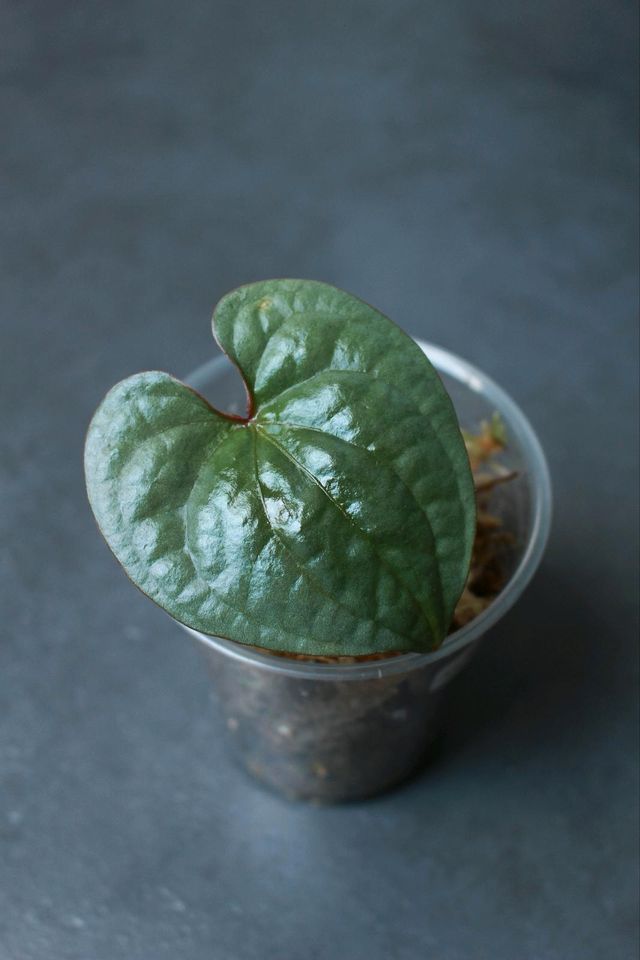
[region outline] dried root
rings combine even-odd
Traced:
[[[502,560],[504,550],[514,543],[512,535],[502,529],[501,521],[489,511],[490,494],[496,486],[514,479],[516,473],[505,469],[496,459],[506,446],[506,431],[498,414],[494,413],[491,421],[483,421],[477,435],[462,431],[470,461],[475,484],[477,503],[477,527],[469,574],[464,590],[455,610],[452,626],[454,630],[467,624],[486,609],[504,586],[505,579]]]

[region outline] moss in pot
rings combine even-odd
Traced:
[[[214,313],[214,336],[243,376],[249,398],[246,417],[221,413],[191,389],[163,372],[141,373],[112,388],[92,420],[84,455],[89,501],[106,540],[134,584],[207,643],[227,724],[247,768],[288,795],[331,801],[369,795],[405,777],[417,764],[433,734],[428,724],[436,701],[432,672],[467,581],[476,530],[476,494],[468,455],[454,409],[439,377],[419,347],[387,318],[354,296],[313,281],[275,280],[244,286],[224,297]]]

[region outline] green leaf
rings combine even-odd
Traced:
[[[429,651],[442,643],[467,575],[475,526],[475,498],[468,460],[451,402],[434,370],[417,345],[387,318],[352,295],[316,281],[271,280],[242,287],[225,296],[214,313],[214,336],[243,375],[250,398],[248,417],[242,421],[214,410],[201,396],[163,372],[140,373],[114,386],[96,412],[86,439],[85,468],[89,498],[101,531],[121,564],[139,588],[178,620],[202,632],[281,651],[321,655],[358,655],[383,651]]]

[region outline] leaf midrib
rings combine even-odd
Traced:
[[[342,601],[325,589],[318,579],[298,557],[273,525],[267,510],[263,492],[262,484],[259,477],[257,451],[257,445],[258,435],[265,432],[256,427],[252,431],[254,435],[254,468],[256,484],[262,509],[269,528],[272,534],[291,558],[302,574],[316,590],[324,596],[333,604],[347,611],[349,615],[362,622],[378,624],[390,632],[406,641],[411,642],[413,638],[402,633],[378,617],[364,618]],[[278,444],[274,444],[281,450]]]
[[[363,536],[370,542],[376,554],[391,573],[396,582],[403,588],[428,625],[432,638],[438,635],[433,626],[430,616],[408,585],[404,581],[397,571],[380,551],[375,539],[365,530],[360,527],[348,512],[330,493],[316,477],[285,448],[281,445],[262,428],[256,424],[255,429],[271,443],[286,458],[291,462],[322,491],[327,498],[340,512],[347,521]]]
[[[430,518],[425,508],[421,505],[412,489],[394,467],[388,462],[382,461],[376,456],[374,451],[353,442],[328,431],[315,427],[283,421],[273,421],[274,425],[304,432],[305,431],[316,433],[322,436],[327,437],[354,448],[366,454],[376,463],[380,463],[394,475],[408,493],[415,504],[419,512],[424,518],[429,529],[434,547],[436,561],[435,565],[441,597],[444,601],[442,577],[437,549],[437,540],[434,533]]]
[[[400,396],[406,405],[406,399],[400,393],[396,385],[371,371],[325,367],[306,378],[286,388],[260,406],[255,415],[254,422],[259,423],[259,418],[270,412],[269,408],[276,404],[289,393],[302,387],[324,374],[341,375],[350,375],[354,377],[363,377],[367,379],[379,380],[393,395]],[[419,411],[424,417],[425,423],[438,447],[450,466],[458,494],[460,504],[464,503],[464,498],[459,473],[456,467],[456,461],[452,457],[447,445],[443,441],[436,430],[431,427],[429,416]],[[434,536],[435,551],[438,562],[438,570],[440,574],[441,549],[439,539]],[[284,421],[268,421],[261,421],[265,423],[284,423]],[[452,403],[445,390],[443,395]],[[443,591],[442,593],[443,600],[446,600]],[[441,575],[439,581],[442,585]]]

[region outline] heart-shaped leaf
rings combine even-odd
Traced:
[[[244,376],[250,399],[246,421],[220,413],[189,388],[165,373],[149,372],[130,377],[112,388],[93,418],[86,443],[85,468],[90,502],[104,537],[132,580],[176,619],[204,633],[281,651],[321,655],[358,655],[384,651],[429,651],[443,641],[467,574],[475,526],[475,500],[468,460],[452,405],[438,377],[418,346],[386,317],[353,296],[319,282],[274,279],[241,287],[223,298],[214,315],[214,336]]]

